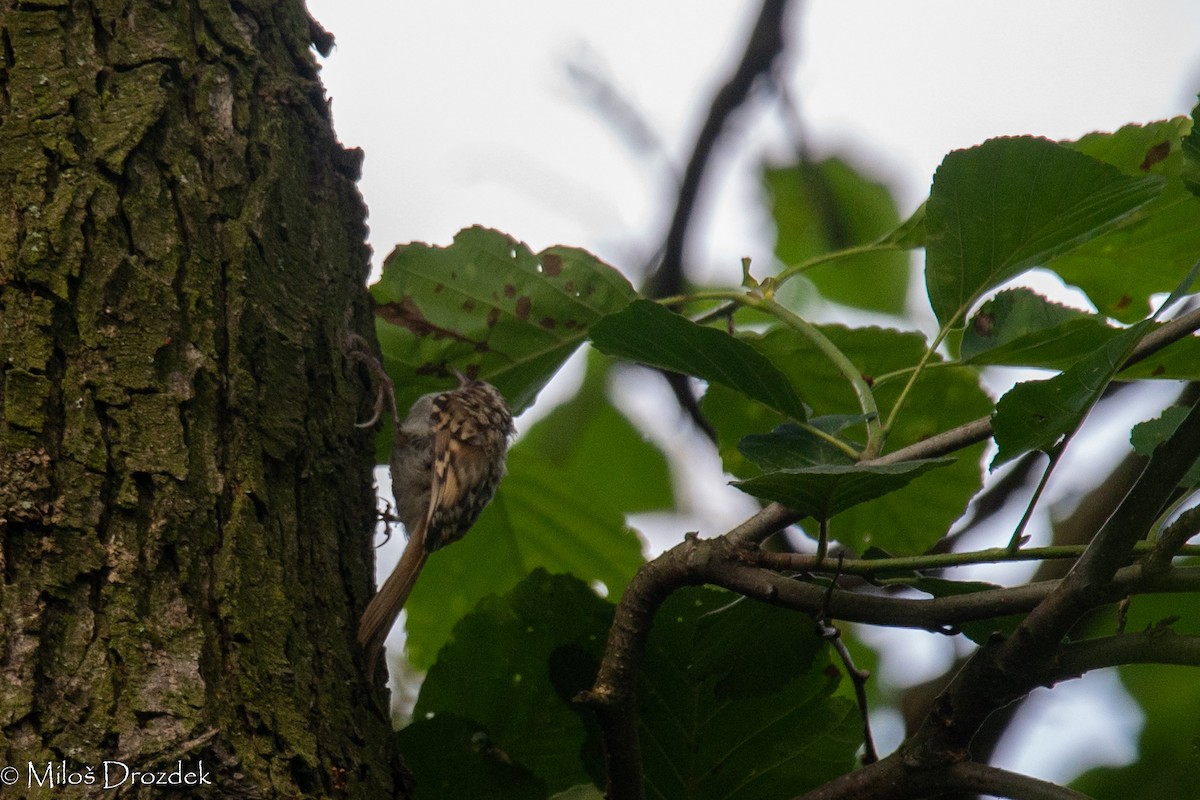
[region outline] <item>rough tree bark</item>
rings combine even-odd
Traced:
[[[27,764],[100,779],[104,760],[156,771],[204,764],[211,797],[392,797],[401,778],[385,706],[362,677],[353,642],[355,621],[370,591],[373,506],[371,436],[353,425],[369,413],[368,380],[341,353],[347,330],[370,336],[364,213],[355,185],[360,159],[336,143],[311,47],[314,34],[301,0],[177,0],[0,0],[0,622],[0,765],[19,769],[19,784],[0,789],[4,797],[99,795],[98,787],[27,787]],[[157,797],[160,789],[125,785],[129,793]]]

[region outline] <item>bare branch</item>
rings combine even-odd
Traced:
[[[868,797],[872,800],[920,800],[953,791],[969,791],[1019,800],[1088,800],[1087,796],[1064,787],[1030,777],[974,762],[956,762],[929,769],[919,769],[903,761],[898,754],[893,754],[874,765],[851,773],[794,799],[799,800],[860,800]]]
[[[797,522],[802,516],[777,503],[771,503],[723,536],[733,545],[748,545],[759,544],[771,535]]]
[[[1065,579],[977,593],[925,600],[868,595],[836,589],[829,594],[822,588],[758,567],[751,551],[770,535],[798,521],[800,514],[772,503],[723,536],[703,542],[694,535],[641,568],[621,598],[595,685],[576,699],[595,709],[602,729],[609,777],[608,796],[638,800],[644,796],[635,709],[635,683],[655,613],[669,594],[682,586],[709,582],[767,602],[816,614],[826,608],[835,619],[948,631],[947,626],[1016,613],[1029,613],[1012,638],[990,642],[979,650],[941,696],[919,732],[894,755],[835,780],[810,795],[810,799],[865,797],[869,786],[873,798],[921,797],[922,786],[971,789],[976,781],[1000,779],[1006,772],[963,762],[970,739],[990,712],[1030,691],[1046,673],[1066,629],[1086,610],[1140,591],[1195,591],[1200,584],[1200,568],[1175,568],[1152,576],[1140,565],[1122,567],[1191,462],[1186,456],[1200,451],[1200,410],[1198,406],[1152,459],[1134,487]],[[986,439],[993,433],[990,418],[981,418],[866,463],[885,464],[946,454]],[[1187,314],[1146,336],[1128,363],[1134,363],[1200,327],[1200,310]],[[1015,775],[1012,780],[984,786],[988,792],[1021,791],[1006,796],[1025,798],[1079,798],[1078,793]],[[932,778],[963,782],[927,784]]]
[[[1078,559],[1086,549],[1086,545],[1052,545],[1043,547],[1030,547],[1011,552],[1007,547],[996,547],[972,551],[941,553],[913,556],[893,556],[885,558],[847,558],[839,560],[838,569],[841,573],[866,578],[873,578],[898,573],[941,571],[960,566],[1037,561],[1044,565]],[[754,562],[766,568],[782,572],[830,573],[834,571],[826,560],[823,564],[814,554],[758,550],[754,555]],[[1140,541],[1132,551],[1135,556],[1149,556],[1159,545]],[[1200,546],[1185,545],[1171,549],[1173,555],[1200,556]],[[1179,534],[1187,533],[1192,524],[1200,526],[1200,519],[1191,523],[1184,521]],[[1035,577],[1044,580],[1066,574],[1063,568],[1058,576]]]
[[[637,736],[635,687],[647,640],[658,608],[673,591],[686,585],[709,584],[724,587],[748,597],[818,616],[827,611],[832,619],[950,632],[955,624],[1032,611],[1057,591],[1063,581],[1052,581],[941,598],[917,599],[865,594],[824,587],[784,576],[756,565],[754,551],[734,544],[730,535],[704,540],[690,534],[685,541],[645,565],[634,577],[619,601],[603,660],[594,687],[575,699],[596,711],[603,736],[608,767],[610,797],[636,797],[641,790],[641,758]],[[1114,601],[1134,593],[1194,591],[1200,588],[1200,568],[1177,568],[1150,578],[1141,565],[1135,565],[1119,570],[1105,587],[1091,596],[1095,604]],[[768,510],[754,518],[759,524],[738,528],[749,538],[764,536],[790,519],[785,510]]]
[[[1178,518],[1163,530],[1155,543],[1153,550],[1145,559],[1145,565],[1148,571],[1160,572],[1168,568],[1173,557],[1177,555],[1188,540],[1200,532],[1200,506],[1194,506],[1180,513]]]
[[[1200,329],[1200,306],[1181,315],[1177,318],[1165,323],[1160,327],[1143,337],[1132,353],[1125,366],[1129,366],[1147,358],[1172,343]]]
[[[857,667],[850,652],[842,638],[840,629],[826,622],[819,627],[823,638],[829,641],[841,660],[855,690],[856,698],[863,725],[864,747],[862,764],[871,764],[877,762],[879,757],[875,745],[870,723],[869,706],[866,688],[867,682],[871,676],[870,672]]]
[[[1200,666],[1200,636],[1178,634],[1166,627],[1137,633],[1129,633],[1066,644],[1061,647],[1052,664],[1041,673],[1040,681],[1052,683],[1079,676],[1091,670],[1134,664],[1166,664],[1186,666]]]
[[[916,763],[930,764],[963,758],[972,737],[992,711],[1024,695],[1037,685],[1035,677],[1053,656],[1066,632],[1086,611],[1113,598],[1114,575],[1128,558],[1135,542],[1146,533],[1200,449],[1200,407],[1198,403],[1171,437],[1157,449],[1142,475],[1065,578],[1027,616],[1008,639],[989,642],[971,658],[938,699],[918,732],[902,747],[908,759]]]
[[[962,762],[930,774],[915,783],[924,784],[920,789],[921,797],[932,790],[966,790],[1019,800],[1088,800],[1088,796],[1070,789],[1025,775],[974,762]]]
[[[684,287],[684,248],[696,201],[715,146],[730,116],[745,102],[756,79],[769,72],[776,59],[786,48],[784,22],[789,0],[764,0],[758,17],[739,65],[726,83],[714,97],[707,117],[699,132],[682,179],[676,206],[664,244],[662,261],[646,287],[646,293],[654,298],[680,294]]]
[[[686,558],[679,557],[680,550],[696,539],[691,533],[685,542],[643,566],[635,575],[623,593],[614,618],[600,670],[592,689],[579,694],[574,700],[593,709],[597,715],[603,737],[607,780],[606,797],[639,800],[644,796],[644,791],[635,702],[636,683],[650,630],[659,607],[673,591],[694,581],[689,579]]]
[[[867,594],[839,589],[828,592],[827,588],[785,576],[747,564],[724,560],[706,545],[720,540],[696,542],[696,549],[682,557],[694,564],[694,572],[688,583],[707,583],[725,588],[754,599],[810,614],[820,614],[827,604],[830,617],[843,621],[953,633],[953,627],[964,623],[1030,612],[1060,588],[1061,579],[959,595],[922,599]],[[1130,594],[1193,591],[1200,587],[1200,567],[1173,569],[1161,576],[1148,577],[1141,565],[1133,565],[1117,572],[1110,583],[1092,593],[1096,606],[1116,601]]]
[[[680,184],[674,213],[663,244],[661,262],[646,283],[645,294],[650,297],[663,297],[681,293],[685,285],[684,250],[696,203],[715,146],[730,116],[745,102],[757,78],[768,73],[786,45],[784,26],[788,0],[764,0],[740,63],[726,83],[713,98],[708,115],[699,132]],[[701,411],[685,375],[662,371],[681,408],[711,441],[716,442],[716,433]]]

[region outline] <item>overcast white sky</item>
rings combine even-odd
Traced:
[[[477,223],[499,228],[539,249],[559,242],[590,249],[633,276],[663,237],[674,189],[674,171],[681,169],[713,92],[739,55],[759,4],[719,0],[607,0],[603,2],[444,0],[309,0],[310,13],[337,37],[337,48],[322,68],[340,139],[367,152],[362,183],[377,266],[395,244],[415,240],[446,244],[460,228]],[[1200,85],[1200,4],[1190,0],[1012,0],[1002,4],[936,0],[809,0],[793,8],[794,45],[784,71],[807,146],[817,155],[847,153],[889,181],[906,215],[925,197],[933,171],[947,152],[1001,134],[1035,134],[1061,138],[1189,113]],[[735,119],[736,153],[714,163],[691,254],[712,273],[736,283],[741,256],[767,263],[774,235],[760,208],[757,166],[788,154],[790,113],[760,100]],[[1061,781],[1082,764],[1133,758],[1137,710],[1115,697],[1101,705],[1079,685],[1023,712],[1037,734],[1001,752],[1003,765]],[[567,65],[581,65],[601,76],[642,116],[661,144],[661,151],[634,153],[569,80]],[[891,672],[911,674],[911,663],[900,663]],[[1095,686],[1115,683],[1111,676],[1094,678]],[[1069,739],[1071,751],[1054,749]]]
[[[661,237],[673,188],[670,167],[680,168],[711,94],[739,53],[758,4],[712,0],[609,0],[605,2],[434,0],[310,0],[312,14],[337,36],[338,46],[322,70],[341,139],[366,151],[364,189],[377,261],[399,242],[418,240],[444,243],[467,224],[487,223],[541,248],[561,242],[592,248],[621,268],[632,268]],[[811,0],[794,7],[795,46],[787,70],[805,132],[818,153],[851,150],[889,176],[907,212],[925,197],[932,172],[946,152],[996,135],[1029,133],[1061,138],[1189,112],[1200,82],[1200,3],[1178,0],[1142,2],[1016,0],[998,5],[955,1]],[[769,257],[772,233],[748,202],[758,190],[754,168],[765,155],[785,152],[778,111],[761,103],[740,118],[733,134],[745,137],[735,163],[721,162],[711,177],[719,192],[701,226],[704,258],[733,272],[741,256]],[[670,162],[632,155],[621,137],[584,102],[567,76],[567,63],[581,63],[604,76],[641,113],[665,146]]]

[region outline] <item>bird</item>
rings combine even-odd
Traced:
[[[403,422],[396,427],[389,463],[397,514],[409,538],[397,566],[367,606],[360,620],[357,639],[364,651],[369,676],[374,674],[385,640],[413,588],[429,554],[464,537],[493,497],[503,475],[509,440],[515,432],[511,411],[502,394],[492,385],[455,371],[460,387],[449,391],[426,394],[415,400]]]

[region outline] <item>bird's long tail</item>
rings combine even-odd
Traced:
[[[357,639],[365,654],[368,675],[373,676],[382,654],[384,642],[413,588],[427,557],[423,536],[412,536],[408,541],[399,562],[386,581],[366,607],[360,622]]]

